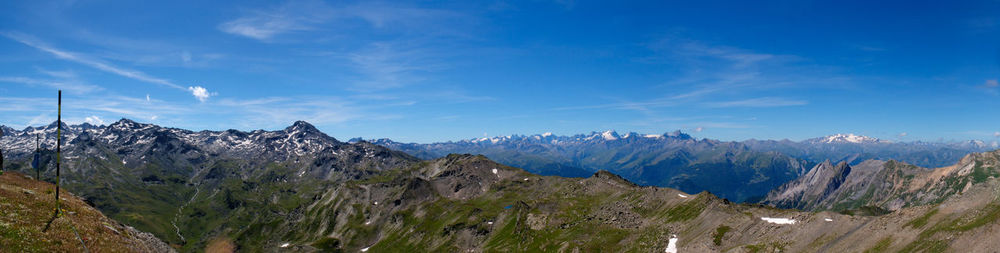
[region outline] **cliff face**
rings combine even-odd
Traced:
[[[903,207],[939,203],[952,195],[965,193],[969,188],[1000,176],[1000,151],[969,154],[954,165],[932,169],[923,168],[901,162],[869,160],[853,166],[842,163],[835,166],[825,163],[816,166],[804,176],[785,184],[769,193],[763,203],[779,207],[792,208],[807,210],[832,210],[839,211],[871,206],[891,210],[897,210]]]
[[[832,194],[836,192],[846,180],[851,173],[852,168],[845,162],[841,162],[834,166],[829,160],[817,165],[800,178],[781,186],[768,194],[765,202],[778,206],[791,208],[806,209],[811,208],[815,203],[828,198]]]

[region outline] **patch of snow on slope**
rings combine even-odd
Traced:
[[[683,194],[678,194],[679,197],[684,198],[688,198],[688,196]]]
[[[795,224],[797,221],[793,219],[783,218],[778,218],[762,217],[761,219],[770,223],[783,225],[788,224]]]
[[[669,238],[668,246],[665,250],[666,253],[677,253],[678,251],[676,243],[677,243],[678,239],[676,235],[672,235],[670,239]]]

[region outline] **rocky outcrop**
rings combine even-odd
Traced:
[[[762,203],[779,207],[809,210],[831,210],[840,211],[868,206],[892,210],[897,210],[904,207],[938,203],[953,195],[963,193],[973,186],[1000,176],[1000,151],[969,154],[954,165],[932,169],[924,168],[897,161],[887,161],[869,160],[853,166],[843,163],[833,166],[828,162],[816,166],[805,175],[773,190]]]

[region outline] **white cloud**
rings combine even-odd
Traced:
[[[898,137],[902,138],[903,137],[907,136],[908,134],[907,132],[903,132],[899,134],[898,133]]]
[[[95,115],[91,115],[93,116],[86,117],[84,121],[93,125],[103,125],[105,122]]]
[[[995,137],[1000,137],[1000,131],[996,132],[994,132],[993,135]]]
[[[207,89],[200,86],[194,86],[192,87],[188,87],[188,89],[196,98],[202,102],[204,102],[208,100],[211,96],[217,95],[217,93],[210,93]],[[147,95],[147,99],[148,101],[148,97]]]
[[[757,98],[733,101],[709,103],[705,104],[710,107],[716,107],[720,108],[731,107],[773,107],[796,106],[806,105],[809,102],[802,100],[797,100],[784,98],[772,97],[764,97],[760,98]]]
[[[692,130],[695,132],[702,132],[704,129],[704,127],[697,127]]]
[[[145,98],[147,102],[150,102],[151,100],[149,93],[148,95],[147,93]]]

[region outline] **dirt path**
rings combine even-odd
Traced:
[[[195,193],[188,201],[179,207],[176,213],[174,218],[171,222],[172,226],[175,228],[177,236],[183,241],[186,242],[186,239],[182,236],[179,228],[176,224],[181,214],[183,209],[192,202],[193,202],[200,192],[200,188],[198,188],[198,185],[195,185],[196,192]]]

